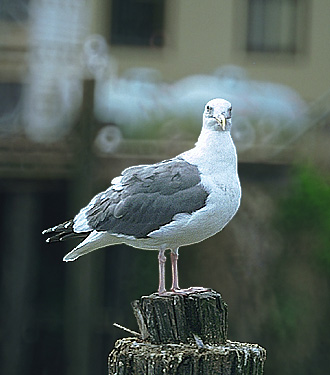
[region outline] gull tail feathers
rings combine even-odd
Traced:
[[[123,242],[106,232],[101,232],[93,231],[77,246],[74,249],[64,256],[63,261],[67,262],[75,260],[81,256],[103,247],[110,245],[117,244]]]

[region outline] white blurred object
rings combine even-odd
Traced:
[[[113,79],[117,76],[117,62],[111,57],[107,43],[104,37],[98,34],[94,34],[88,36],[85,41],[83,47],[83,63],[86,67],[90,74],[94,77],[96,81],[106,79],[108,80]]]
[[[25,131],[27,136],[34,141],[41,142],[53,142],[59,140],[69,132],[80,107],[82,96],[82,86],[81,82],[77,80],[61,79],[51,81],[46,78],[35,77],[32,84],[28,87],[26,92],[23,111],[24,115]]]
[[[116,151],[122,140],[122,137],[121,132],[116,126],[108,125],[100,129],[95,139],[94,143],[98,151],[108,154],[114,153]]]
[[[35,141],[44,142],[52,142],[58,140],[70,131],[80,107],[82,96],[82,83],[83,71],[80,60],[83,41],[88,33],[90,12],[87,0],[72,0],[55,2],[50,0],[32,0],[30,6],[29,65],[29,73],[26,79],[26,89],[24,94],[23,119],[27,136]]]
[[[153,127],[159,127],[158,132],[153,131],[152,134],[166,134],[161,127],[168,128],[168,124],[175,124],[179,127],[184,123],[189,123],[190,130],[185,124],[185,130],[198,134],[200,125],[200,115],[206,102],[214,98],[223,98],[233,103],[233,136],[239,151],[244,151],[256,145],[282,144],[289,141],[308,120],[308,106],[294,90],[286,86],[269,82],[257,81],[248,79],[245,70],[239,67],[230,65],[218,68],[213,75],[198,75],[186,77],[170,85],[165,84],[160,77],[160,73],[154,70],[137,68],[129,71],[122,77],[106,81],[100,82],[96,93],[97,113],[102,120],[116,123],[123,131],[125,135],[132,136],[138,132]],[[127,103],[130,103],[130,112],[126,111]]]
[[[122,78],[113,78],[105,81],[101,80],[97,82],[95,94],[95,112],[97,116],[101,121],[114,123],[120,126],[123,130],[125,134],[129,134],[146,125],[162,121],[165,116],[167,111],[162,105],[163,101],[162,90],[163,85],[160,74],[157,70],[144,68],[129,69]],[[130,109],[127,111],[128,104]]]

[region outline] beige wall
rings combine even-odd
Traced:
[[[313,100],[323,93],[330,90],[330,25],[329,21],[330,13],[330,1],[326,0],[311,0],[309,3],[309,8],[307,12],[306,33],[307,33],[306,48],[302,53],[294,56],[258,55],[248,55],[236,50],[234,55],[236,63],[241,65],[248,69],[250,76],[256,79],[269,80],[285,84],[290,86],[297,90],[303,97],[309,100]]]
[[[156,68],[162,73],[164,80],[171,82],[192,74],[211,74],[220,66],[231,64],[243,67],[252,79],[265,80],[284,84],[296,89],[306,100],[313,100],[330,90],[330,0],[306,0],[307,7],[306,28],[307,37],[305,50],[301,53],[293,56],[282,56],[274,54],[247,54],[244,49],[246,13],[247,0],[166,0],[166,45],[162,48],[128,47],[110,47],[112,55],[117,61],[120,73],[131,67],[145,67]],[[0,57],[0,79],[4,81],[21,79],[26,72],[26,53],[28,25],[17,25],[0,21],[0,45],[2,49]],[[103,34],[108,39],[111,7],[111,0],[94,0],[91,4],[93,9],[91,17],[91,32]]]
[[[192,74],[211,73],[220,66],[230,64],[238,65],[244,67],[251,78],[281,83],[290,86],[295,89],[307,100],[312,100],[330,89],[330,21],[330,0],[312,0],[308,1],[306,30],[307,34],[306,48],[303,53],[293,56],[282,56],[271,54],[247,54],[243,48],[245,29],[246,0],[167,0],[166,11],[166,46],[162,48],[118,47],[111,47],[112,55],[118,60],[120,73],[129,67],[149,67],[159,69],[166,81],[173,81]],[[101,12],[103,2],[109,4],[104,0],[97,0],[95,4],[97,17],[94,16],[94,31],[106,33],[109,11]]]

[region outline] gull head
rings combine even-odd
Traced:
[[[211,99],[205,106],[203,117],[203,126],[212,130],[217,131],[230,131],[231,127],[231,113],[232,107],[231,103],[226,100],[222,99]]]

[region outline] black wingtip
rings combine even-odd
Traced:
[[[40,233],[43,235],[48,234],[54,232],[53,228],[49,228],[44,230]]]
[[[86,238],[89,233],[78,233],[74,232],[73,227],[73,220],[70,220],[53,227],[43,230],[42,233],[44,235],[50,235],[46,240],[47,243],[51,243],[55,242],[62,241],[72,238]]]
[[[48,243],[56,242],[62,240],[62,238],[73,233],[73,220],[69,220],[65,222],[50,228],[46,229],[42,231],[42,235],[49,235],[51,236],[46,239],[47,244]]]

